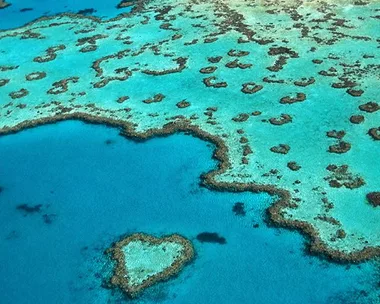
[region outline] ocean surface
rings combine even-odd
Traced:
[[[26,130],[19,133],[0,137],[0,207],[0,303],[9,303],[218,303],[375,303],[378,298],[379,271],[374,262],[348,266],[335,264],[307,255],[304,251],[304,239],[299,233],[267,227],[264,222],[265,210],[272,201],[270,196],[263,194],[216,192],[200,187],[200,174],[214,168],[217,164],[212,159],[213,145],[182,133],[163,138],[155,138],[142,143],[137,143],[120,136],[117,129],[74,121],[67,121]],[[157,236],[179,233],[193,241],[196,252],[196,259],[175,278],[146,290],[140,298],[132,301],[125,298],[116,290],[102,288],[102,281],[108,279],[113,266],[104,251],[123,235],[143,231]],[[195,238],[201,232],[214,232],[225,238],[226,243],[201,243]],[[244,203],[246,215],[238,215],[232,211],[236,202]]]
[[[299,232],[270,227],[266,223],[266,210],[273,202],[273,198],[266,194],[216,192],[201,186],[201,174],[214,169],[218,164],[212,158],[214,145],[183,133],[137,142],[119,135],[119,129],[75,121],[67,121],[20,131],[16,134],[0,136],[0,304],[47,303],[190,303],[209,304],[251,303],[380,304],[380,260],[357,264],[337,264],[308,254],[305,249],[305,239]],[[176,277],[147,289],[135,300],[127,299],[118,289],[110,289],[106,286],[114,266],[105,250],[125,235],[143,231],[158,237],[178,233],[192,241],[196,252],[196,258]],[[129,12],[132,8],[116,9],[119,0],[104,1],[8,0],[13,5],[0,11],[0,29],[17,28],[40,17],[67,12],[108,19]],[[196,236],[203,232],[217,233],[225,242],[200,242]],[[25,103],[31,104],[40,100],[31,100],[35,94],[25,97]],[[21,39],[4,49],[23,46]],[[244,213],[238,213],[235,206],[244,206]],[[67,65],[59,71],[71,70],[73,66]],[[330,99],[339,100],[340,95],[331,95]],[[322,108],[318,115],[323,117]]]

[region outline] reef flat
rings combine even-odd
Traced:
[[[366,197],[376,198],[380,188],[379,167],[380,124],[378,92],[380,73],[378,61],[380,37],[379,11],[380,5],[376,2],[331,3],[319,1],[304,2],[300,1],[271,2],[247,1],[166,1],[137,2],[131,13],[106,21],[79,15],[66,14],[40,19],[17,29],[0,32],[0,134],[12,133],[28,127],[68,119],[78,119],[121,127],[124,135],[140,140],[181,131],[190,133],[216,144],[215,157],[220,161],[218,169],[203,176],[204,184],[214,189],[236,191],[265,191],[275,196],[275,202],[268,210],[268,217],[273,224],[301,230],[310,237],[310,250],[340,261],[357,262],[380,255],[380,209]]]
[[[160,281],[168,279],[179,272],[185,264],[189,262],[194,256],[194,250],[191,242],[179,235],[174,234],[166,237],[158,238],[142,233],[137,233],[124,238],[107,251],[112,253],[112,257],[117,263],[113,275],[110,281],[111,285],[119,287],[130,297],[134,297],[146,288]]]

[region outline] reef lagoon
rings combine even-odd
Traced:
[[[182,0],[48,2],[0,0],[0,231],[0,279],[1,303],[119,303],[131,301],[138,303],[380,303],[380,99],[380,1],[266,1]]]

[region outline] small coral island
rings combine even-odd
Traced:
[[[111,254],[112,259],[116,261],[116,265],[110,282],[112,286],[118,287],[130,297],[134,299],[140,292],[158,282],[166,280],[177,274],[182,270],[183,266],[192,260],[194,256],[194,250],[190,241],[179,235],[175,234],[159,238],[146,234],[140,233],[136,233],[123,238],[106,251]]]

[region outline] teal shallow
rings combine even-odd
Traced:
[[[268,228],[263,222],[263,213],[271,202],[270,196],[263,194],[213,192],[199,186],[200,174],[213,168],[216,164],[211,159],[213,147],[198,139],[180,134],[137,143],[119,136],[116,129],[70,121],[27,130],[17,134],[0,137],[0,184],[3,188],[0,197],[1,212],[0,217],[0,285],[1,303],[113,303],[121,303],[122,296],[100,287],[102,279],[107,277],[112,266],[102,251],[123,234],[141,231],[159,236],[178,232],[193,241],[197,254],[195,261],[176,278],[147,290],[135,303],[354,303],[377,303],[378,297],[379,270],[374,263],[365,263],[358,266],[342,266],[320,260],[304,254],[304,240],[298,233],[280,229]],[[226,238],[226,245],[197,242],[196,235],[204,231],[217,233]],[[19,204],[42,205],[40,212],[28,213],[15,209]],[[231,211],[235,202],[244,202],[247,216],[237,216]],[[51,223],[44,222],[44,214],[50,215]],[[253,228],[253,224],[259,224],[259,228]]]

